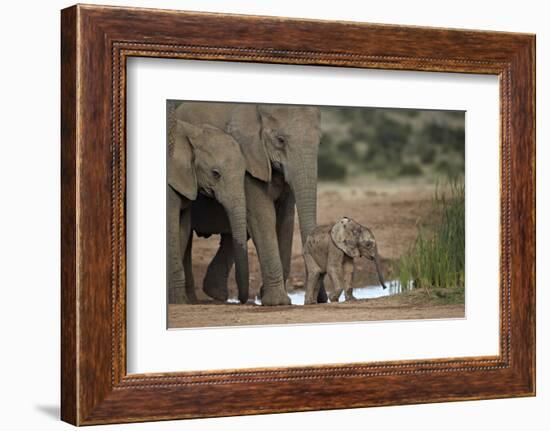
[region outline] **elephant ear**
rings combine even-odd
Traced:
[[[194,164],[194,158],[192,146],[192,142],[198,138],[202,133],[204,129],[177,119],[177,123],[172,127],[176,130],[169,131],[169,140],[170,138],[174,141],[169,144],[168,167],[168,181],[169,185],[182,195],[191,200],[195,200],[197,196],[197,182]]]
[[[355,258],[360,256],[356,234],[354,227],[355,223],[351,219],[344,217],[332,227],[330,234],[334,244],[348,256],[352,258]]]
[[[271,181],[271,164],[261,132],[261,120],[260,115],[255,106],[248,106],[241,112],[239,112],[238,118],[234,118],[226,124],[225,132],[229,134],[240,144],[246,163],[246,169],[249,174],[258,179],[265,182]]]

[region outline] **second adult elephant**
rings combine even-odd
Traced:
[[[285,281],[289,274],[295,209],[298,215],[302,244],[316,225],[317,167],[318,146],[320,141],[320,110],[313,107],[278,105],[223,103],[185,102],[178,107],[176,117],[194,124],[209,123],[229,133],[240,144],[246,163],[245,190],[246,194],[248,230],[257,250],[263,282],[260,294],[263,305],[282,305],[291,304],[285,289]],[[228,246],[232,231],[229,226],[214,227],[208,223],[200,225],[201,217],[193,217],[198,223],[195,230],[200,234],[222,233],[222,239],[219,250],[209,267],[203,289],[210,295],[222,299],[227,297],[227,275],[231,266],[231,250]],[[193,207],[199,206],[196,211],[202,211],[198,202]]]

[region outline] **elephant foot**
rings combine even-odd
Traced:
[[[185,289],[186,288],[180,287],[176,288],[173,288],[169,289],[169,303],[172,304],[186,304],[190,303],[189,298],[188,299]]]
[[[271,288],[273,289],[265,289],[262,285],[261,292],[261,301],[263,306],[291,305],[290,299],[283,288],[277,289]]]
[[[198,301],[195,291],[195,290],[194,286],[187,286],[186,289],[186,293],[189,303],[196,304]]]
[[[357,301],[358,299],[353,295],[352,291],[347,291],[345,294],[345,300],[348,301]]]
[[[304,301],[304,305],[308,305],[315,304],[318,302],[314,299],[313,295],[308,295],[306,294]]]
[[[330,297],[330,301],[331,303],[335,303],[339,302],[339,299],[341,295],[339,294],[334,294],[336,295],[331,295]]]
[[[247,303],[249,299],[248,294],[240,293],[238,295],[239,302],[242,304],[243,304]]]
[[[203,292],[210,297],[216,300],[224,302],[228,300],[228,290],[226,286],[220,284],[212,283],[204,283],[203,288]]]

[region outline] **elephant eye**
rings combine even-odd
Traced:
[[[217,180],[219,180],[221,178],[221,174],[219,170],[217,169],[212,169],[212,176]]]
[[[287,144],[287,140],[285,136],[279,135],[277,136],[276,137],[276,141],[278,146],[285,146]]]

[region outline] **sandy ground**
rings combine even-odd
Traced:
[[[342,322],[419,319],[464,318],[464,304],[441,304],[434,296],[428,296],[426,292],[420,291],[387,297],[331,304],[320,304],[304,306],[293,306],[265,307],[249,304],[217,304],[169,305],[169,328],[212,326],[210,327],[257,325],[269,325]]]
[[[188,327],[323,322],[464,317],[464,305],[441,305],[425,294],[416,291],[414,295],[404,295],[346,303],[316,305],[312,306],[262,307],[253,305],[215,304],[202,292],[202,281],[208,265],[218,246],[219,236],[213,236],[207,239],[195,237],[193,243],[193,265],[197,294],[201,304],[189,305],[169,305],[168,327]],[[346,186],[321,183],[318,188],[318,224],[332,224],[345,215],[371,228],[377,239],[384,272],[388,274],[392,263],[404,253],[415,238],[419,220],[428,213],[435,186],[430,184],[408,182],[392,183],[370,181]],[[287,290],[303,288],[305,273],[301,251],[301,243],[297,222],[294,234],[292,265]],[[249,242],[250,287],[252,296],[258,292],[261,281],[258,261],[253,244]],[[373,265],[365,260],[359,264],[354,285],[378,284]],[[236,287],[232,270],[229,283],[230,297],[236,297]]]

